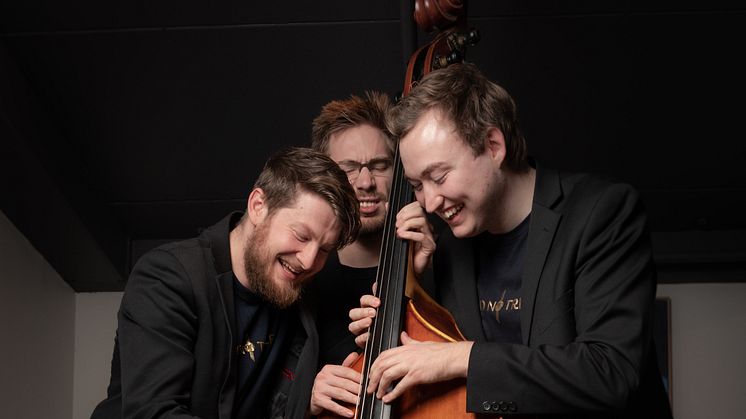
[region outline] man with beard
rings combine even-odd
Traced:
[[[240,417],[303,418],[308,406],[318,353],[315,327],[311,315],[299,299],[304,284],[321,269],[329,253],[353,241],[359,228],[358,204],[346,176],[330,158],[309,149],[294,148],[280,152],[269,159],[249,195],[246,212],[231,214],[196,238],[159,247],[143,256],[133,268],[120,307],[108,397],[94,411],[92,418],[169,417],[231,418]]]
[[[405,174],[415,192],[417,202],[404,207],[397,217],[397,236],[421,242],[423,251],[433,252],[434,297],[451,312],[467,341],[441,343],[416,341],[403,332],[400,346],[383,352],[373,363],[365,390],[390,404],[411,386],[460,378],[466,381],[466,411],[477,413],[532,415],[555,417],[630,418],[644,416],[667,418],[672,417],[659,373],[652,338],[653,305],[656,288],[655,272],[645,214],[636,191],[631,186],[593,175],[557,172],[528,159],[526,143],[519,129],[515,102],[503,88],[490,81],[472,64],[456,64],[429,74],[394,108],[390,125],[398,143]],[[352,310],[350,330],[360,334],[358,342],[362,344],[380,301],[369,294],[360,300],[363,307]],[[421,239],[430,235],[424,212],[438,215],[449,227],[439,234],[437,249]]]
[[[390,100],[385,94],[367,91],[364,97],[353,95],[349,99],[332,101],[324,106],[312,125],[312,148],[326,154],[344,170],[360,202],[361,231],[355,242],[331,255],[313,285],[314,294],[319,302],[316,306],[320,345],[320,365],[324,365],[315,382],[311,403],[310,414],[318,414],[323,408],[344,416],[351,416],[352,412],[338,404],[337,400],[354,403],[348,392],[339,389],[352,389],[356,393],[360,375],[347,367],[356,359],[357,348],[353,335],[348,331],[349,310],[359,305],[360,297],[369,293],[375,279],[382,239],[382,233],[393,172],[394,145],[386,126],[386,116],[390,107]],[[347,397],[341,399],[335,398],[339,393]]]

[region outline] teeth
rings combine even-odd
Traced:
[[[298,271],[294,270],[291,266],[284,261],[285,260],[280,259],[279,261],[284,268],[289,271],[296,275],[300,273],[300,271]]]
[[[360,201],[360,206],[363,207],[371,207],[376,205],[376,202],[368,201]]]
[[[449,220],[451,219],[463,209],[463,204],[460,205],[452,208],[444,212],[444,214],[445,218]]]

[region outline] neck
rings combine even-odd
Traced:
[[[248,241],[248,235],[250,235],[250,227],[248,221],[243,221],[236,226],[229,234],[231,262],[232,271],[239,281],[244,287],[248,287],[249,279],[246,275],[245,262],[244,257],[246,244]]]
[[[488,231],[494,234],[503,234],[513,230],[531,213],[535,186],[536,172],[534,168],[530,168],[528,171],[519,173],[509,172],[504,174],[505,178],[502,193],[498,200],[501,204],[500,216],[496,217],[495,224]]]
[[[339,260],[343,265],[356,268],[373,267],[378,265],[380,250],[382,239],[382,232],[375,233],[359,236],[356,241],[345,247],[338,252]]]

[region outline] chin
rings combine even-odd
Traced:
[[[273,288],[279,292],[286,293],[290,292],[294,292],[299,289],[300,289],[303,282],[300,278],[294,280],[290,280],[283,277],[275,278],[273,282]]]
[[[361,219],[361,227],[358,235],[366,235],[380,233],[383,229],[386,218],[378,217],[374,219]]]
[[[468,226],[463,223],[451,228],[453,234],[455,238],[463,239],[473,237],[477,235],[476,229],[472,226]]]

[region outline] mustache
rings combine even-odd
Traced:
[[[309,270],[305,268],[296,260],[294,261],[289,260],[286,258],[280,258],[281,261],[285,264],[295,273],[299,275],[305,273]]]
[[[356,193],[356,196],[358,200],[379,200],[385,202],[389,201],[388,200],[383,194],[379,193],[372,194],[368,193]]]

